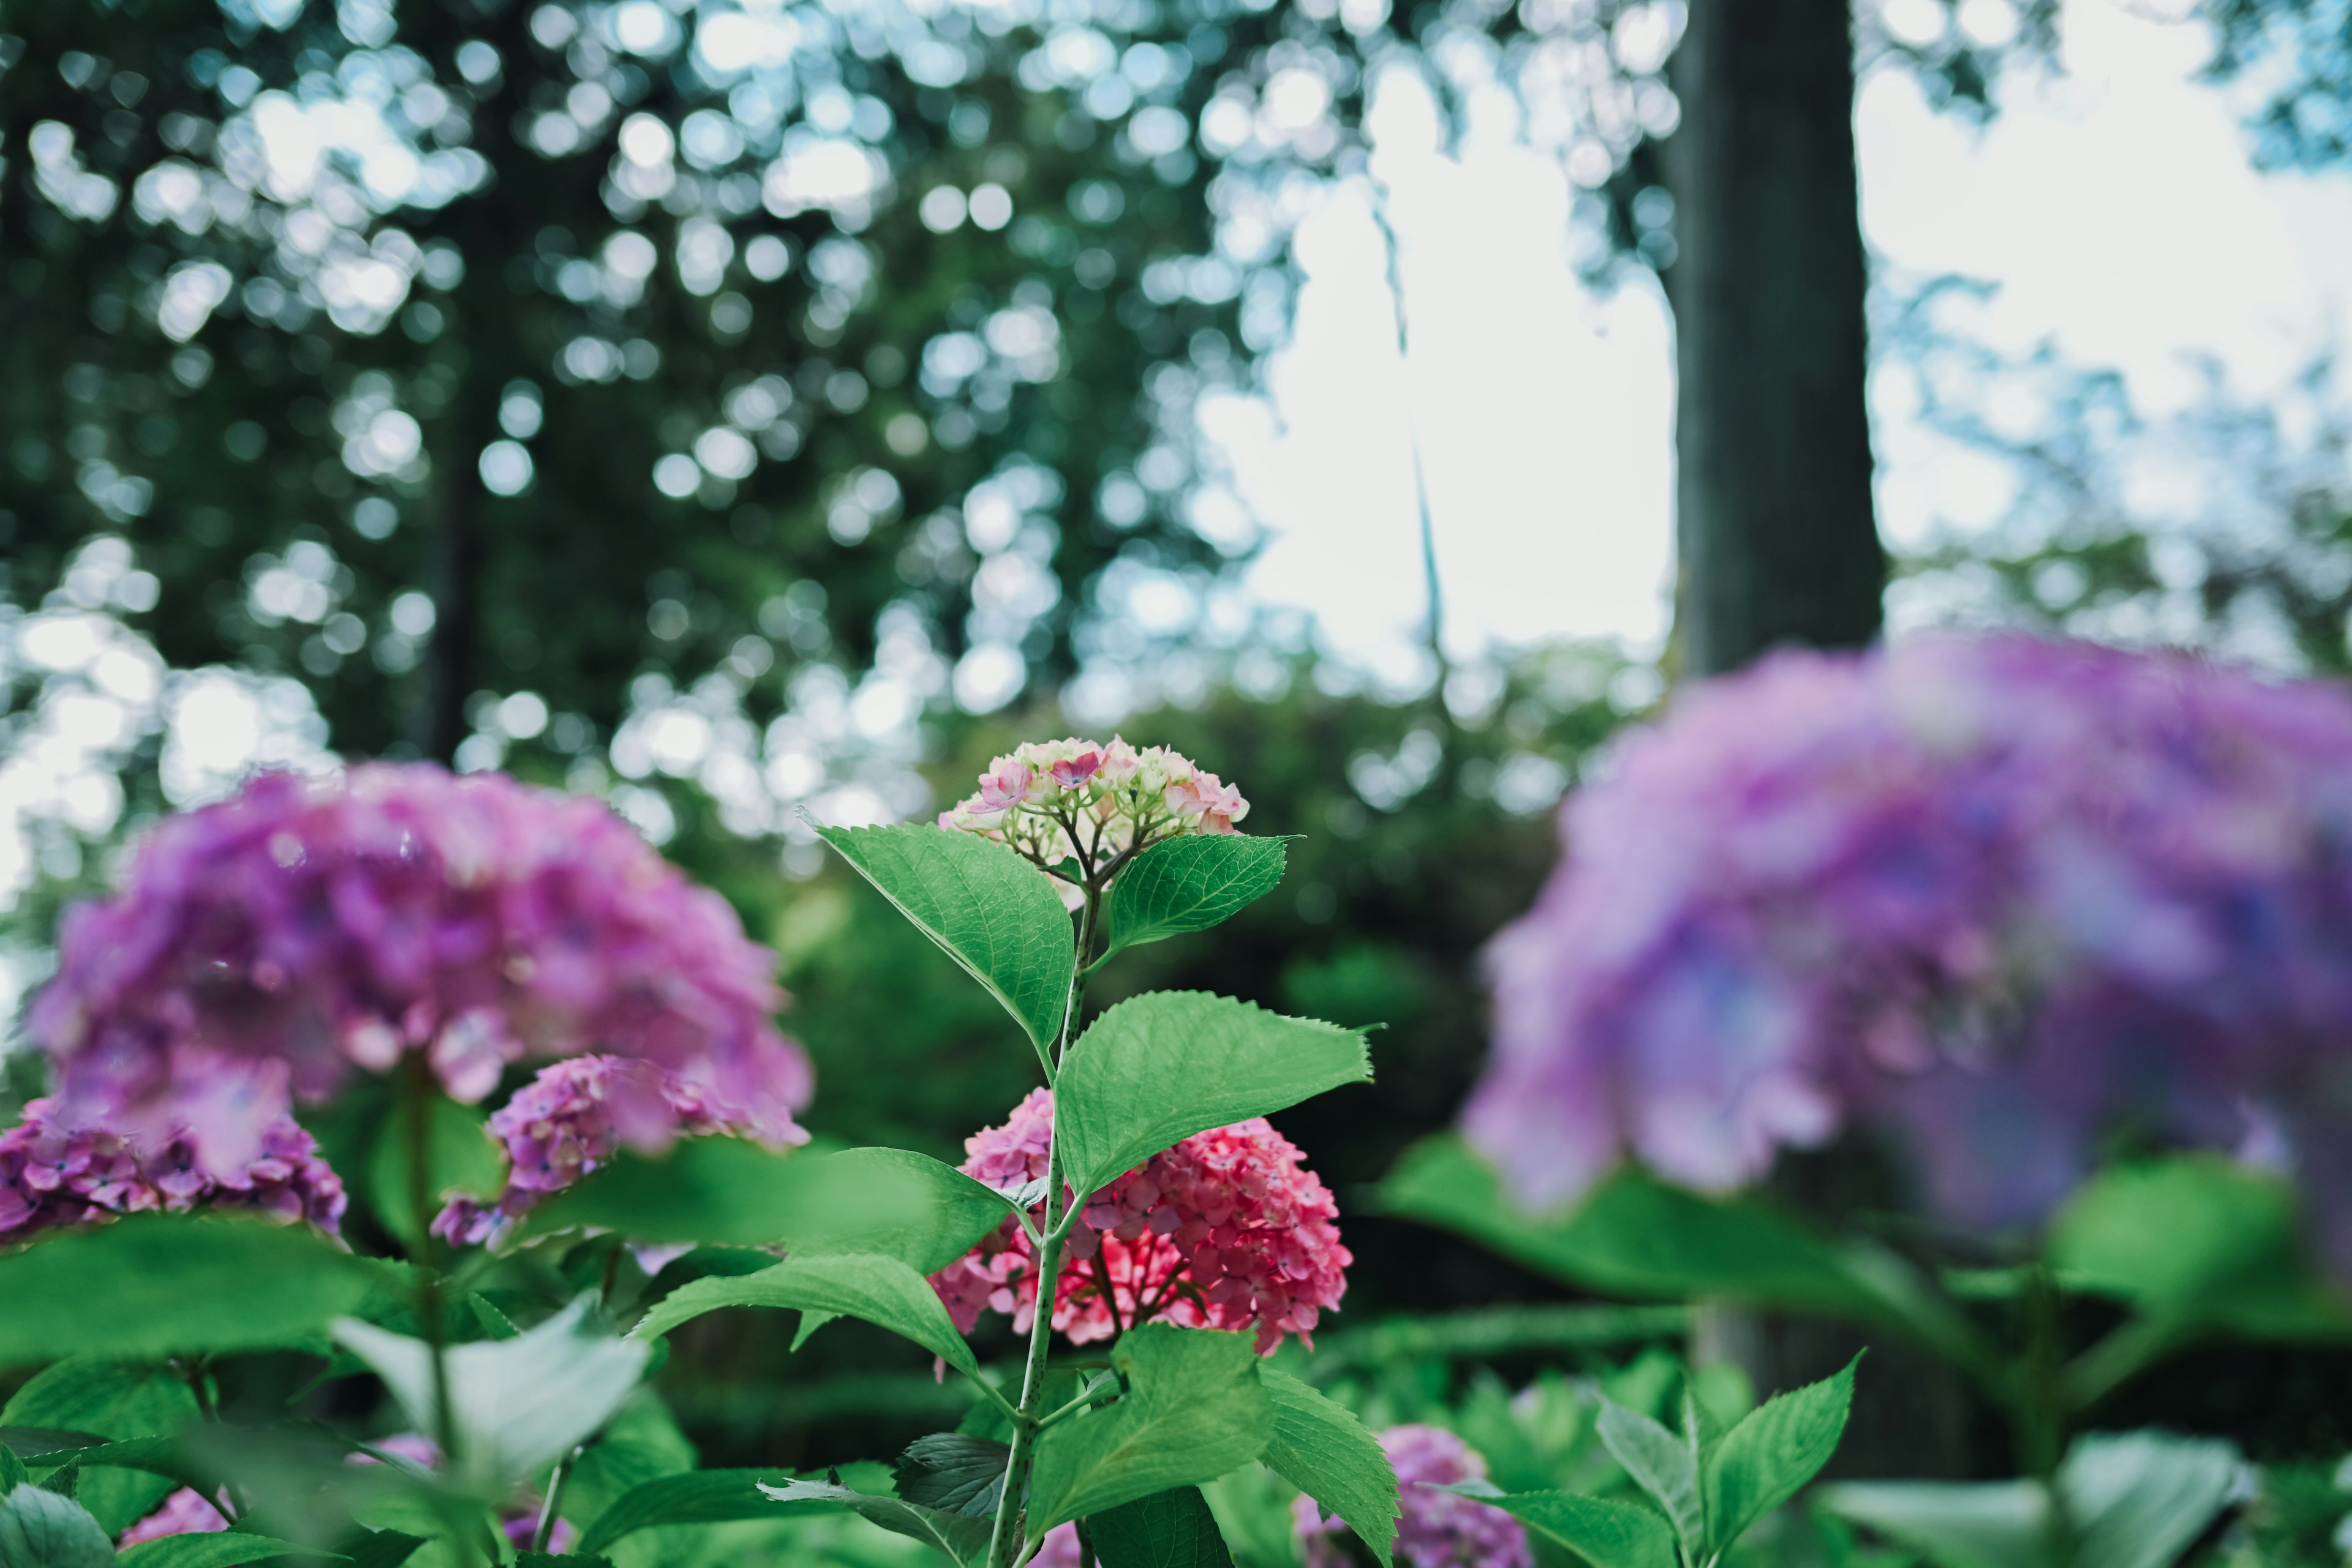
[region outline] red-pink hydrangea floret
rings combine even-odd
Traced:
[[[341,1181],[318,1154],[312,1137],[283,1114],[261,1126],[246,1158],[220,1166],[199,1160],[194,1140],[183,1131],[158,1140],[135,1142],[117,1130],[77,1121],[58,1100],[39,1098],[27,1103],[21,1122],[0,1133],[0,1247],[50,1230],[91,1224],[131,1213],[204,1208],[258,1213],[289,1223],[305,1221],[331,1234],[336,1233],[347,1202]]]
[[[506,1153],[509,1172],[504,1192],[491,1198],[455,1197],[432,1224],[433,1232],[467,1246],[491,1241],[533,1205],[600,1167],[622,1147],[658,1153],[680,1135],[762,1134],[751,1118],[691,1080],[632,1058],[595,1055],[566,1060],[545,1068],[488,1119],[487,1130]],[[793,1127],[789,1142],[803,1142],[807,1134]]]
[[[1187,1138],[1090,1196],[1067,1244],[1056,1291],[1054,1325],[1076,1343],[1089,1342],[1155,1319],[1191,1327],[1255,1331],[1261,1352],[1272,1350],[1289,1332],[1309,1340],[1321,1311],[1338,1307],[1352,1257],[1339,1237],[1336,1204],[1293,1145],[1260,1118]],[[969,1331],[983,1310],[1006,1313],[1024,1331],[1034,1316],[1037,1289],[1034,1251],[1010,1217],[995,1232],[932,1280],[961,1330]],[[1045,1176],[1053,1110],[1052,1092],[1040,1088],[1024,1100],[1003,1124],[969,1138],[964,1173],[996,1190],[1011,1192]]]
[[[119,894],[70,910],[62,928],[58,974],[34,1001],[29,1033],[57,1058],[58,1098],[79,1115],[147,1140],[187,1122],[209,1163],[216,1118],[189,1116],[184,1098],[206,1080],[191,1058],[276,1064],[292,1095],[314,1100],[333,1091],[354,1068],[387,1071],[407,1052],[421,1052],[454,1098],[478,1101],[512,1061],[603,1051],[644,1059],[720,1096],[759,1136],[786,1141],[813,1085],[805,1055],[776,1031],[772,954],[749,941],[725,901],[689,882],[600,802],[531,788],[495,773],[457,777],[429,764],[374,764],[330,781],[265,773],[231,801],[165,820],[140,851]]]
[[[1393,1544],[1394,1561],[1407,1568],[1530,1568],[1533,1560],[1526,1530],[1516,1518],[1499,1509],[1437,1488],[1486,1478],[1486,1459],[1451,1431],[1423,1425],[1402,1425],[1384,1430],[1378,1438],[1395,1471],[1400,1489],[1401,1514]],[[1353,1533],[1337,1518],[1326,1516],[1311,1498],[1300,1497],[1295,1504],[1295,1528],[1308,1568],[1339,1568],[1353,1560],[1340,1543]]]
[[[1742,675],[1685,690],[1663,722],[1627,738],[1612,773],[1564,806],[1565,860],[1530,913],[1495,943],[1496,1048],[1465,1123],[1531,1203],[1570,1199],[1629,1152],[1675,1181],[1719,1191],[1760,1177],[1779,1151],[1867,1126],[1916,1157],[1934,1207],[1969,1225],[2030,1224],[2071,1190],[2112,1134],[2263,1154],[2295,1170],[2339,1273],[2352,1268],[2352,698],[2333,685],[2274,682],[2186,658],[2017,637],[1938,637],[1863,655],[1779,654]]]
[[[228,1530],[231,1523],[222,1509],[193,1489],[183,1487],[170,1493],[156,1509],[127,1528],[115,1541],[120,1551],[152,1541],[186,1534],[215,1533]]]

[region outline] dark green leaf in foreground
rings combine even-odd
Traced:
[[[118,1560],[124,1568],[232,1568],[292,1556],[339,1562],[345,1560],[290,1542],[230,1531],[165,1537],[125,1549]]]
[[[988,990],[1024,1027],[1043,1058],[1050,1058],[1066,1005],[1076,964],[1074,929],[1051,877],[1005,846],[927,825],[859,828],[820,828],[818,834],[918,927]]]
[[[857,1317],[904,1335],[966,1373],[978,1376],[977,1363],[926,1278],[900,1260],[870,1253],[793,1258],[754,1275],[698,1279],[672,1293],[654,1307],[632,1332],[636,1339],[651,1339],[710,1310],[735,1306],[786,1308]]]
[[[1134,997],[1109,1009],[1088,1028],[1066,1058],[1056,1089],[1056,1133],[1075,1189],[1089,1193],[1192,1133],[1277,1111],[1330,1089],[1371,1079],[1363,1032],[1264,1012],[1254,1005],[1199,992],[1159,992]]]
[[[939,1433],[918,1438],[903,1452],[893,1469],[893,1487],[902,1500],[947,1512],[978,1518],[992,1518],[996,1512],[1010,1451],[1008,1445],[985,1437],[961,1433]]]
[[[0,1568],[109,1568],[117,1561],[110,1539],[88,1511],[70,1500],[36,1486],[19,1486],[0,1502]]]
[[[1188,1486],[1153,1494],[1088,1517],[1086,1523],[1101,1568],[1232,1568],[1233,1560],[1208,1504],[1197,1487]]]
[[[771,1517],[775,1505],[761,1493],[758,1484],[763,1473],[745,1468],[684,1472],[657,1478],[630,1489],[597,1516],[579,1540],[576,1551],[590,1557],[603,1553],[625,1537],[643,1529],[663,1526],[721,1522]]]
[[[0,1498],[4,1498],[16,1488],[28,1483],[30,1479],[29,1472],[13,1449],[0,1443]]]
[[[1120,1401],[1055,1426],[1040,1437],[1027,1509],[1032,1533],[1171,1489],[1202,1484],[1259,1457],[1266,1446],[1273,1424],[1273,1403],[1260,1382],[1258,1363],[1248,1335],[1152,1324],[1131,1331],[1109,1356],[1129,1388]]]
[[[1742,1419],[1706,1458],[1706,1491],[1711,1542],[1717,1551],[1727,1547],[1748,1528],[1792,1498],[1830,1460],[1843,1432],[1852,1401],[1856,1363],[1853,1363],[1831,1378],[1775,1397]]]
[[[1287,839],[1234,834],[1188,836],[1169,839],[1144,850],[1120,870],[1109,892],[1106,911],[1105,959],[1124,948],[1212,928],[1274,889],[1284,876]]]
[[[0,1419],[34,1428],[57,1428],[113,1440],[113,1448],[127,1455],[80,1477],[77,1499],[110,1534],[118,1533],[152,1510],[182,1478],[183,1458],[169,1436],[198,1420],[198,1405],[186,1383],[167,1367],[154,1363],[117,1361],[97,1356],[78,1356],[53,1364],[34,1376],[12,1396]],[[43,1468],[75,1458],[87,1466],[102,1444],[84,1441],[62,1451],[53,1443],[35,1466]],[[142,1454],[135,1446],[143,1442],[153,1448]]]
[[[318,1334],[330,1320],[356,1310],[382,1274],[305,1227],[272,1226],[262,1221],[157,1214],[134,1215],[91,1230],[38,1242],[0,1262],[0,1367],[90,1352],[130,1359],[271,1347]]]
[[[1678,1560],[1674,1530],[1660,1513],[1641,1505],[1572,1493],[1543,1491],[1502,1495],[1482,1482],[1441,1489],[1481,1500],[1513,1514],[1529,1528],[1580,1554],[1593,1568],[1677,1568]]]
[[[1262,1460],[1271,1468],[1345,1522],[1384,1567],[1390,1562],[1400,1509],[1397,1477],[1378,1440],[1353,1414],[1298,1379],[1272,1367],[1261,1366],[1259,1378],[1273,1404],[1273,1429]]]
[[[189,1458],[183,1437],[143,1437],[86,1447],[72,1451],[69,1461],[82,1470],[79,1500],[106,1523],[105,1510],[94,1505],[92,1499],[101,1494],[106,1469],[135,1471],[200,1489],[205,1489],[210,1472]],[[152,1510],[151,1504],[133,1518]],[[65,1457],[52,1454],[51,1460]]]
[[[992,1521],[950,1514],[908,1503],[900,1499],[860,1493],[829,1481],[793,1480],[778,1487],[761,1483],[759,1489],[776,1502],[835,1504],[848,1508],[879,1527],[917,1540],[944,1552],[962,1568],[971,1568],[986,1558],[993,1525]]]

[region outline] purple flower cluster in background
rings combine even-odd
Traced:
[[[1394,1543],[1394,1561],[1405,1568],[1531,1568],[1533,1559],[1524,1525],[1503,1510],[1437,1488],[1486,1478],[1486,1459],[1451,1431],[1423,1425],[1402,1425],[1384,1430],[1378,1438],[1397,1474],[1402,1510]],[[1339,1544],[1350,1532],[1340,1520],[1324,1515],[1312,1498],[1301,1497],[1295,1502],[1295,1526],[1307,1568],[1339,1568],[1351,1561]]]
[[[778,1144],[804,1137],[793,1119],[814,1088],[806,1055],[776,1030],[772,954],[747,939],[730,906],[676,870],[600,802],[529,787],[498,774],[456,777],[430,764],[364,764],[332,781],[265,773],[231,801],[165,820],[137,855],[120,892],[67,914],[57,976],[34,1001],[28,1031],[56,1061],[52,1129],[108,1136],[140,1151],[174,1150],[217,1194],[236,1191],[294,1099],[320,1100],[358,1069],[383,1073],[416,1056],[455,1099],[473,1102],[492,1092],[510,1062],[598,1052],[640,1063],[658,1093],[621,1096],[616,1137],[650,1145],[677,1131],[725,1128]],[[639,1108],[674,1106],[659,1132]]]
[[[1629,1152],[1674,1181],[1720,1191],[1760,1177],[1781,1147],[1816,1145],[1852,1123],[1868,1125],[1912,1155],[1934,1207],[1962,1223],[1995,1227],[2038,1219],[2083,1176],[2106,1136],[2235,1151],[2289,1167],[2313,1204],[2335,1267],[2352,1270],[2352,696],[2320,683],[2276,683],[2185,658],[2032,638],[1933,637],[1860,656],[1790,653],[1679,695],[1664,721],[1625,738],[1612,772],[1563,807],[1566,858],[1531,912],[1496,941],[1496,1048],[1465,1125],[1532,1204],[1571,1198]]]

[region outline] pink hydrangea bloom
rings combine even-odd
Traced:
[[[1535,1204],[1571,1198],[1629,1152],[1675,1181],[1718,1191],[1760,1177],[1780,1151],[1861,1125],[1916,1159],[1933,1207],[1970,1226],[2031,1224],[2072,1189],[2111,1135],[2270,1154],[2295,1171],[2338,1271],[2352,1276],[2352,698],[2333,685],[2271,682],[2190,659],[2022,637],[1929,637],[1864,655],[1780,654],[1744,674],[1685,690],[1663,722],[1627,738],[1612,773],[1564,806],[1565,860],[1530,913],[1495,943],[1496,1052],[1465,1115],[1467,1131]]]
[[[1040,1545],[1037,1554],[1032,1561],[1033,1568],[1080,1568],[1081,1553],[1075,1523],[1065,1523],[1049,1530]]]
[[[1090,1196],[1066,1248],[1053,1323],[1076,1344],[1104,1339],[1144,1321],[1161,1320],[1185,1326],[1254,1331],[1262,1353],[1291,1332],[1309,1341],[1321,1311],[1338,1307],[1351,1256],[1340,1241],[1332,1195],[1301,1163],[1300,1152],[1261,1118],[1191,1136]],[[932,1281],[961,1330],[969,1331],[983,1310],[1007,1313],[1022,1330],[1032,1321],[1037,1291],[1034,1251],[1011,1217]],[[1032,1091],[1002,1125],[968,1139],[964,1173],[997,1190],[1011,1191],[1045,1177],[1053,1112],[1051,1090]]]
[[[1250,807],[1239,791],[1167,748],[1137,749],[1117,737],[1108,743],[1076,737],[1025,744],[992,762],[977,793],[940,814],[939,826],[1004,842],[1043,866],[1055,867],[1074,858],[1088,868],[1103,868],[1129,849],[1187,833],[1231,833]]]
[[[155,1510],[126,1529],[115,1541],[119,1551],[152,1541],[178,1535],[220,1532],[228,1530],[230,1522],[222,1509],[191,1488],[183,1487],[170,1493]]]
[[[246,1158],[225,1165],[199,1160],[194,1141],[183,1131],[156,1140],[134,1141],[119,1131],[78,1121],[54,1098],[29,1101],[21,1123],[0,1132],[0,1247],[53,1228],[87,1225],[130,1213],[205,1207],[257,1212],[289,1222],[304,1221],[335,1234],[347,1202],[341,1181],[317,1153],[315,1141],[288,1116],[263,1124]]]
[[[457,1197],[433,1221],[432,1231],[465,1246],[491,1241],[529,1208],[603,1165],[622,1147],[658,1153],[680,1135],[741,1133],[779,1142],[803,1142],[807,1135],[796,1127],[765,1128],[700,1085],[643,1061],[606,1055],[567,1059],[544,1069],[488,1119],[488,1131],[503,1147],[509,1166],[507,1185],[495,1198]]]
[[[142,849],[116,896],[69,910],[61,931],[59,973],[34,1001],[28,1030],[58,1064],[58,1098],[77,1118],[151,1140],[189,1126],[208,1165],[236,1163],[215,1150],[283,1113],[287,1093],[311,1100],[331,1093],[355,1068],[382,1072],[418,1051],[456,1099],[479,1100],[514,1060],[604,1051],[643,1059],[719,1097],[763,1138],[788,1139],[813,1085],[805,1055],[776,1031],[772,954],[748,941],[725,901],[690,883],[601,803],[528,787],[497,774],[456,777],[433,765],[363,764],[336,781],[263,774],[231,801],[165,820]],[[223,1069],[232,1060],[278,1079],[239,1115],[215,1103],[219,1085],[260,1082]]]
[[[1386,1429],[1378,1439],[1392,1464],[1400,1485],[1401,1515],[1393,1545],[1395,1561],[1405,1568],[1531,1568],[1533,1560],[1526,1531],[1517,1520],[1498,1508],[1436,1488],[1486,1478],[1488,1468],[1483,1458],[1451,1431],[1422,1425],[1402,1425]],[[1324,1515],[1311,1498],[1300,1497],[1295,1505],[1296,1530],[1308,1568],[1339,1568],[1353,1561],[1339,1544],[1353,1534],[1340,1520]]]

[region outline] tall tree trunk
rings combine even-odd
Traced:
[[[1678,353],[1678,537],[1681,575],[1676,628],[1684,673],[1699,676],[1735,669],[1778,643],[1853,647],[1871,640],[1879,627],[1885,564],[1874,523],[1871,450],[1864,397],[1864,268],[1852,117],[1854,80],[1847,0],[1695,0],[1672,68],[1683,121],[1663,151],[1676,208],[1677,259],[1669,273]]]

